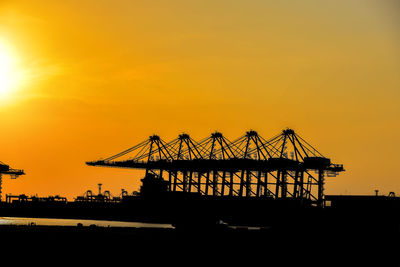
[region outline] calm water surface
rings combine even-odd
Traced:
[[[141,228],[145,227],[158,228],[174,228],[169,224],[156,224],[136,222],[109,221],[101,220],[93,220],[71,219],[62,219],[40,218],[34,218],[12,217],[0,217],[0,225],[31,225],[31,224],[47,226],[77,226],[80,222],[83,226],[87,226],[94,225],[104,227],[132,227]]]

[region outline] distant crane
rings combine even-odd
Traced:
[[[10,175],[11,179],[15,179],[19,176],[21,175],[25,175],[24,171],[19,169],[14,169],[10,168],[10,166],[0,161],[0,202],[2,198],[2,175]]]

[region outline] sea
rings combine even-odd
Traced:
[[[87,226],[110,227],[121,227],[144,228],[175,228],[170,224],[156,224],[152,223],[132,222],[115,221],[99,220],[70,219],[64,219],[42,218],[37,218],[15,217],[0,217],[0,225],[25,225],[56,226]]]

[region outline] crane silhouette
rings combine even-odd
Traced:
[[[10,175],[11,179],[16,179],[18,176],[23,175],[25,174],[23,170],[10,168],[10,166],[0,161],[0,202],[2,198],[2,176],[5,175]]]

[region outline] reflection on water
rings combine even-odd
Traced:
[[[62,219],[40,218],[34,218],[12,217],[0,217],[0,225],[31,225],[54,226],[76,226],[81,223],[83,226],[87,226],[94,225],[104,227],[130,227],[141,228],[145,227],[156,228],[174,228],[169,224],[156,224],[136,222],[107,221],[103,220],[94,220],[72,219]]]

